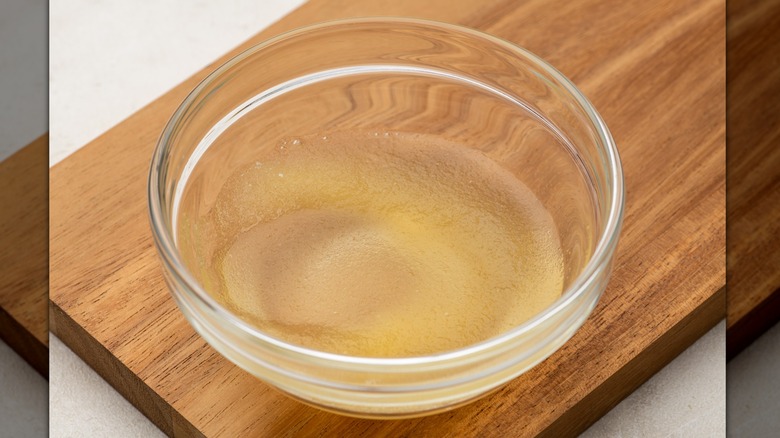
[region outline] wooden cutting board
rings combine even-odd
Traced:
[[[48,192],[47,178],[48,166],[48,134],[45,134],[0,163],[0,329],[0,337],[44,377],[48,377],[48,337],[47,314],[48,270]]]
[[[740,0],[728,2],[728,113],[728,205],[728,280],[727,357],[732,358],[764,332],[780,320],[780,34],[776,30],[780,25],[780,0],[765,0],[759,1]]]
[[[53,331],[167,434],[179,436],[384,435],[515,436],[570,436],[585,429],[725,316],[725,4],[720,0],[627,2],[585,1],[432,0],[312,0],[96,139],[51,170],[50,323]],[[288,29],[328,19],[383,14],[421,17],[457,23],[481,29],[519,44],[550,61],[581,88],[606,120],[621,151],[627,185],[625,223],[610,285],[592,316],[567,344],[547,360],[492,395],[455,411],[425,418],[394,421],[359,420],[319,411],[283,396],[223,359],[190,328],[167,292],[151,239],[146,210],[146,177],[152,150],[164,124],[189,91],[209,72],[241,50]]]

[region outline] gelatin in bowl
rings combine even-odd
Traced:
[[[492,392],[550,356],[585,322],[607,284],[623,215],[623,178],[616,146],[602,119],[578,89],[550,65],[524,49],[477,31],[443,23],[401,18],[365,18],[324,23],[289,32],[251,48],[212,72],[182,103],[162,133],[150,167],[149,200],[152,231],[172,297],[193,327],[217,352],[252,375],[305,403],[342,414],[374,418],[395,418],[424,415],[455,408]]]
[[[190,217],[183,211],[182,248],[194,241],[206,242],[211,251],[185,251],[203,259],[188,261],[220,303],[257,328],[286,342],[325,352],[364,357],[414,357],[454,350],[492,338],[530,319],[560,297],[563,287],[563,256],[555,223],[540,201],[524,184],[481,152],[431,136],[393,132],[375,133],[363,132],[285,139],[249,166],[236,170],[221,189],[212,208],[201,217]]]

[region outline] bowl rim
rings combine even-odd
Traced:
[[[625,192],[621,162],[616,145],[604,121],[583,93],[565,76],[539,56],[513,43],[481,31],[462,26],[434,20],[402,17],[362,17],[325,21],[293,29],[254,45],[222,64],[199,83],[178,107],[165,126],[153,152],[147,183],[148,211],[154,243],[166,270],[176,279],[177,284],[185,286],[186,292],[222,320],[239,329],[243,334],[291,353],[314,359],[346,365],[386,367],[416,365],[432,365],[479,355],[517,339],[562,311],[588,290],[589,286],[597,280],[603,271],[610,268],[610,261],[617,244],[623,218]],[[554,78],[579,104],[597,133],[605,154],[608,184],[612,187],[608,213],[596,246],[588,262],[571,284],[562,292],[561,297],[530,319],[494,337],[458,349],[422,356],[388,358],[352,356],[322,351],[286,342],[261,331],[228,310],[205,291],[181,261],[173,237],[166,224],[166,217],[162,203],[163,193],[161,184],[167,173],[166,167],[170,141],[179,123],[203,90],[238,63],[277,42],[322,29],[347,25],[372,24],[423,25],[486,40],[518,55]],[[168,287],[172,294],[181,293],[176,288]]]

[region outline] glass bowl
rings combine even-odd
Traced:
[[[585,322],[606,286],[622,220],[624,188],[618,151],[602,118],[574,85],[545,61],[517,46],[481,32],[444,23],[402,18],[367,18],[329,22],[291,31],[255,46],[227,62],[200,83],[175,112],[163,132],[153,156],[148,185],[152,231],[169,288],[183,314],[202,337],[231,362],[295,398],[326,410],[367,418],[392,418],[424,415],[458,407],[496,389],[551,355]],[[308,138],[346,132],[379,137],[401,133],[428,136],[462,148],[478,151],[526,187],[544,207],[554,223],[562,253],[563,284],[559,298],[527,320],[479,342],[429,354],[407,357],[360,357],[319,350],[286,341],[236,314],[214,292],[212,279],[201,271],[203,255],[214,251],[209,242],[191,238],[200,218],[216,208],[220,191],[237,169],[263,164],[257,159],[270,148]],[[246,218],[225,218],[239,228]]]

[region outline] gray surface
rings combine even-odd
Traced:
[[[45,132],[47,128],[46,54],[47,27],[46,0],[0,0],[0,162]],[[0,339],[0,437],[36,437],[45,436],[47,429],[47,382]]]
[[[48,401],[47,381],[31,367],[6,344],[0,339],[0,437],[45,437],[48,426],[47,421]]]
[[[728,398],[728,436],[733,437],[780,437],[780,324],[777,324],[727,364],[728,379],[727,388]]]
[[[0,161],[47,131],[47,2],[43,0],[0,0]]]
[[[275,1],[262,3],[250,0],[227,2],[197,3],[181,0],[157,3],[151,8],[140,6],[138,2],[105,2],[75,0],[68,2],[53,2],[50,9],[52,44],[50,90],[51,116],[51,163],[57,162],[242,41],[257,32],[300,3]],[[725,378],[724,330],[722,323],[590,429],[585,436],[636,436],[655,437],[678,436],[723,436],[725,427],[723,411]],[[93,431],[103,431],[115,437],[153,436],[154,427],[58,340],[51,339],[51,437],[94,436]]]

